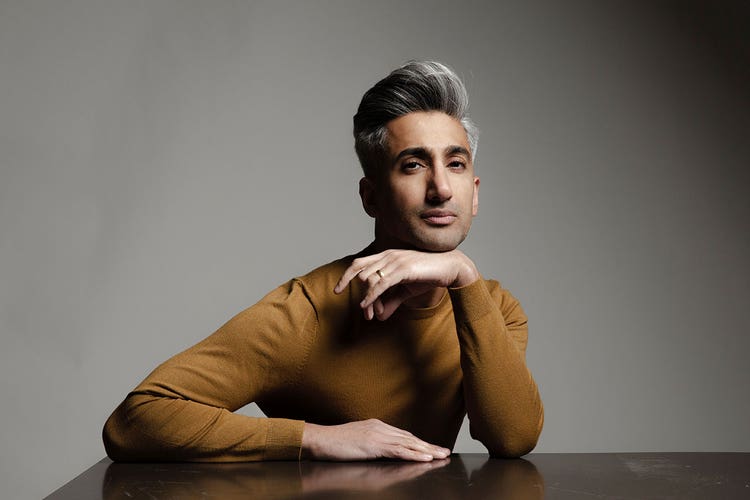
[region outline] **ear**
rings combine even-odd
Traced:
[[[375,181],[367,177],[362,177],[359,182],[359,192],[364,210],[370,217],[375,218],[377,213],[376,206],[376,198],[375,194],[376,188]]]
[[[472,216],[476,216],[478,212],[478,198],[480,181],[479,177],[475,176],[473,181],[474,185],[473,189],[473,193]]]

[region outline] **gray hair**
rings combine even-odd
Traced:
[[[355,150],[365,175],[372,178],[376,175],[379,164],[384,161],[387,153],[387,123],[394,119],[415,111],[439,111],[459,120],[466,132],[473,160],[475,156],[478,144],[478,129],[467,115],[468,103],[468,94],[463,83],[453,70],[441,63],[433,61],[410,61],[392,72],[366,92],[353,119],[354,125]]]

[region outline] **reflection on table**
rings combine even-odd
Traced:
[[[447,460],[425,463],[384,461],[343,463],[317,462],[276,462],[217,464],[168,463],[135,464],[113,463],[108,459],[102,460],[49,496],[50,500],[135,499],[252,498],[256,499],[365,498],[390,499],[413,498],[450,499],[479,498],[539,499],[619,498],[626,499],[750,499],[750,453],[583,453],[579,454],[531,454],[524,459],[508,460],[492,459],[482,454],[455,454]]]
[[[448,459],[426,463],[409,463],[390,461],[351,463],[305,462],[282,462],[215,464],[132,464],[110,463],[104,476],[102,495],[104,499],[167,498],[262,498],[275,499],[298,498],[395,498],[498,498],[543,499],[543,480],[533,464],[525,460],[491,460],[485,456],[454,456]]]

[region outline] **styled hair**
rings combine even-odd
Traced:
[[[412,112],[423,111],[437,111],[442,112],[460,121],[467,135],[472,157],[474,159],[478,144],[478,129],[468,116],[468,94],[463,83],[453,70],[441,63],[434,61],[409,61],[386,76],[365,93],[353,118],[354,127],[355,149],[365,175],[369,177],[376,177],[378,169],[387,156],[387,122]]]

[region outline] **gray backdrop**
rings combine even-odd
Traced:
[[[351,119],[364,89],[409,58],[437,58],[464,75],[472,100],[472,115],[481,128],[478,169],[481,178],[480,213],[464,248],[486,276],[497,278],[520,299],[530,318],[529,364],[539,384],[546,409],[546,424],[537,452],[750,450],[748,369],[750,276],[749,196],[750,128],[748,9],[739,3],[683,2],[468,2],[14,1],[0,0],[0,398],[0,483],[9,499],[45,496],[103,456],[100,428],[113,407],[159,362],[198,341],[282,281],[367,245],[373,231],[355,193],[359,173],[350,136]],[[482,451],[463,429],[455,451]]]

